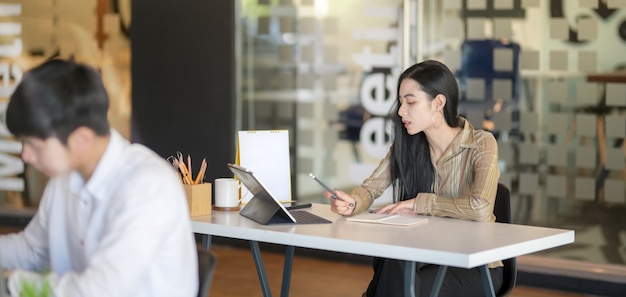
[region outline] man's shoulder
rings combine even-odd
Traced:
[[[135,163],[139,163],[143,165],[148,165],[148,166],[152,164],[157,165],[163,165],[168,163],[161,157],[155,152],[149,148],[141,144],[135,143],[129,143],[124,149],[122,153],[126,162]]]

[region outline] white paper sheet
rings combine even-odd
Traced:
[[[281,201],[291,201],[291,181],[289,143],[289,135],[287,130],[259,130],[257,131],[239,131],[238,135],[237,154],[238,164],[253,172],[264,186],[276,197]],[[241,197],[243,203],[247,203],[252,197],[251,193],[246,188],[242,186]]]

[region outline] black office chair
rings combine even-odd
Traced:
[[[198,255],[198,266],[199,282],[198,297],[207,297],[209,293],[214,273],[216,268],[217,260],[216,256],[210,251],[202,248],[198,247],[197,251]]]
[[[510,203],[510,192],[507,186],[500,183],[498,185],[494,207],[494,213],[496,217],[496,222],[503,223],[512,223],[512,219]],[[496,294],[498,296],[508,296],[515,286],[517,274],[516,263],[516,258],[511,258],[502,261],[504,265],[503,274],[503,282],[501,288]]]

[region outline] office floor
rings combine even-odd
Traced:
[[[331,296],[360,296],[369,282],[372,272],[370,266],[346,261],[339,261],[335,259],[326,260],[313,257],[298,255],[298,248],[295,253],[291,283],[290,296],[306,297]],[[217,269],[215,274],[209,297],[245,297],[262,296],[261,290],[250,249],[214,244],[211,249],[218,257]],[[272,290],[272,296],[280,296],[283,264],[283,255],[274,251],[266,251],[261,251]],[[517,286],[509,297],[582,297],[591,295],[585,295]]]

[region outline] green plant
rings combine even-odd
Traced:
[[[47,277],[43,277],[43,282],[39,283],[35,283],[27,281],[22,281],[21,286],[19,292],[19,297],[48,297],[52,296],[52,291],[51,286]]]

